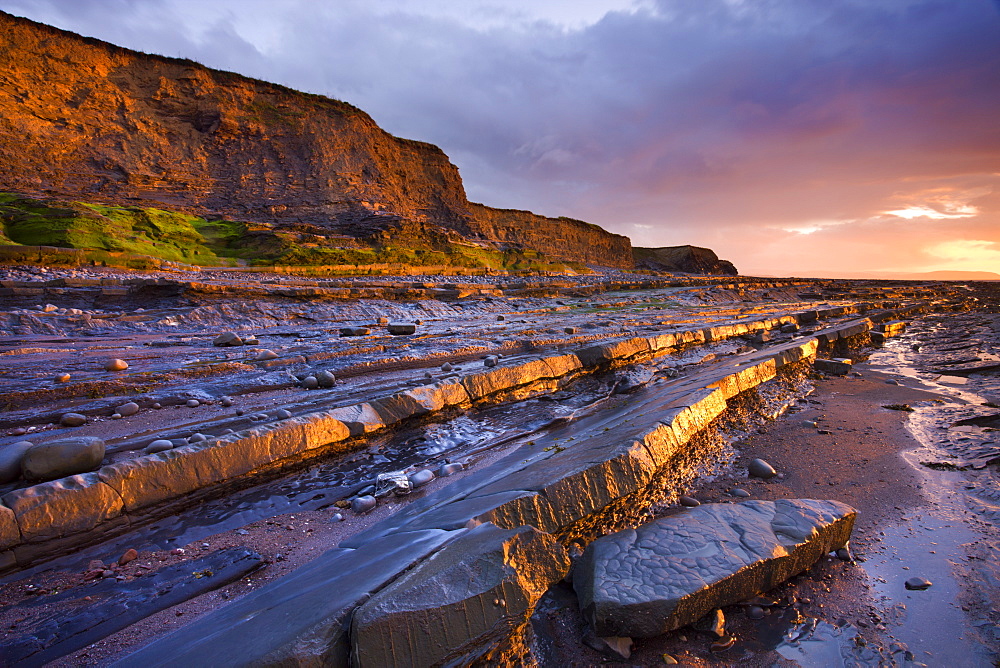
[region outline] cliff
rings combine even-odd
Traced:
[[[444,228],[470,239],[541,250],[554,258],[626,268],[632,265],[629,239],[581,222],[486,207],[468,202],[457,168],[437,146],[390,136],[362,111],[346,103],[205,67],[191,61],[143,54],[0,12],[0,56],[5,64],[0,76],[0,190],[59,197],[80,198],[107,204],[155,206],[201,215],[224,216],[240,221],[316,225],[334,232],[348,231],[356,237],[416,224]]]
[[[637,268],[658,271],[704,274],[737,275],[737,269],[731,262],[719,259],[715,252],[710,249],[688,245],[672,247],[648,248],[636,247],[632,249],[634,262]]]

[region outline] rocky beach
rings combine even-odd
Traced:
[[[506,631],[466,646],[468,660],[574,665],[651,665],[668,659],[687,665],[815,665],[816,658],[840,653],[846,665],[989,665],[997,653],[993,505],[995,493],[991,364],[996,354],[996,294],[981,286],[737,278],[653,277],[620,273],[516,279],[479,278],[458,284],[446,277],[254,281],[226,272],[182,276],[23,267],[7,269],[6,294],[22,304],[4,313],[4,454],[30,443],[101,441],[100,464],[83,463],[72,484],[22,478],[4,483],[3,500],[14,511],[21,541],[8,544],[2,599],[3,648],[14,664],[103,665],[130,656],[175,656],[178,642],[196,652],[202,636],[222,651],[234,650],[218,632],[233,604],[254,605],[254,592],[317,590],[301,578],[331,558],[349,573],[354,551],[384,550],[395,570],[393,547],[378,547],[396,533],[418,553],[481,525],[530,526],[564,543],[572,562],[599,535],[702,509],[788,499],[827,499],[858,511],[850,541],[836,538],[814,566],[736,600],[715,602],[715,626],[698,616],[658,635],[608,642],[588,622],[558,559]],[[684,445],[636,482],[617,465],[592,472],[562,459],[583,447],[613,453],[635,428],[652,447],[666,418],[684,406]],[[566,493],[579,497],[570,521],[529,509],[495,485],[498,508],[456,501],[521,459],[550,472],[538,479],[550,506]],[[214,448],[259,441],[263,434],[307,444],[250,464]],[[93,500],[94,487],[110,485],[125,506]],[[398,529],[401,523],[446,529],[432,539],[427,529]],[[932,582],[926,590],[903,587],[911,577]],[[777,358],[782,368],[753,366]],[[419,519],[435,512],[452,520]],[[116,358],[128,368],[108,370]]]
[[[319,3],[211,3],[194,12],[166,0],[138,15],[138,3],[1,3],[0,22],[0,474],[0,667],[401,666],[1000,667],[1000,281],[996,224],[995,110],[966,101],[974,90],[994,106],[995,35],[982,7],[909,0],[874,9],[865,3],[651,3],[511,3],[510,11],[469,0],[457,16],[418,2],[377,15],[390,1],[320,11]],[[463,161],[471,192],[551,214],[475,203],[445,149],[382,129],[426,130]],[[374,115],[327,95],[343,89],[383,107]],[[156,45],[184,57],[145,52],[153,25]],[[218,50],[210,68],[186,56]],[[130,49],[89,35],[132,39]]]

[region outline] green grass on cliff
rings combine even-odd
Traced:
[[[588,270],[580,263],[551,263],[540,253],[529,250],[498,250],[458,243],[440,243],[432,248],[420,249],[382,245],[358,248],[336,247],[341,239],[300,244],[298,235],[294,232],[224,220],[210,220],[188,214],[152,208],[111,206],[91,203],[36,199],[16,194],[0,193],[0,245],[47,246],[84,250],[105,263],[109,253],[123,253],[204,266],[234,265],[241,261],[252,266],[343,266],[396,265],[500,270],[514,272]]]
[[[243,225],[229,221],[210,221],[191,215],[152,208],[106,206],[81,202],[45,201],[9,194],[0,194],[0,242],[10,244],[69,248],[149,255],[167,260],[203,265],[218,265],[231,264],[226,258],[238,255],[227,246],[234,239],[243,235]]]

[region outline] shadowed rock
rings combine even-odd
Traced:
[[[21,462],[22,473],[25,479],[31,481],[45,481],[90,471],[98,467],[104,458],[105,450],[104,440],[94,437],[77,437],[36,445],[25,452]]]
[[[820,556],[848,544],[857,511],[840,502],[816,500],[780,500],[703,505],[640,527],[599,538],[589,545],[574,570],[573,581],[585,616],[599,636],[652,637],[693,622],[715,609],[745,600],[770,589],[812,565]]]
[[[527,526],[512,530],[503,530],[491,524],[484,524],[455,540],[374,596],[356,611],[352,625],[352,664],[361,666],[428,665],[464,665],[481,656],[526,623],[537,601],[550,585],[562,579],[568,570],[569,562],[565,549],[550,536]]]

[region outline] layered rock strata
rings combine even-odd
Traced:
[[[169,511],[169,503],[184,501],[191,493],[218,487],[312,454],[343,452],[360,447],[365,434],[452,407],[523,398],[551,391],[577,375],[647,360],[685,345],[722,340],[780,326],[797,319],[790,316],[624,340],[581,348],[573,354],[558,355],[413,388],[358,405],[299,416],[102,467],[98,470],[5,493],[0,513],[0,568],[23,566],[57,552],[76,542],[87,542],[87,532],[102,526],[109,529]],[[579,461],[558,460],[559,475],[539,463],[533,473],[508,471],[511,479],[486,487],[478,499],[447,511],[446,527],[457,530],[471,520],[512,528],[528,524],[557,535],[594,512],[593,499],[604,499],[604,505],[643,488],[657,468],[666,464],[690,437],[725,409],[726,400],[773,377],[781,366],[815,355],[820,346],[832,351],[873,328],[873,320],[889,320],[923,308],[918,304],[905,308],[875,313],[822,330],[812,337],[726,359],[692,378],[677,380],[662,400],[642,406],[641,415],[676,424],[666,431],[658,424],[636,436],[643,448],[630,441],[610,451],[602,438],[593,451],[577,446],[572,451]],[[552,485],[569,467],[582,478],[561,481],[560,508],[536,490]],[[582,421],[552,431],[553,438],[577,438],[576,431],[598,428]],[[399,527],[408,524],[423,507],[419,501],[393,518]],[[846,307],[807,312],[804,319],[845,314]],[[607,481],[621,470],[633,471],[621,487]],[[609,413],[602,420],[624,421],[623,414]],[[699,418],[690,416],[691,405],[698,405]],[[625,458],[616,463],[604,460],[605,455]],[[515,493],[504,486],[509,484],[523,485]],[[424,516],[412,528],[423,528]]]
[[[365,596],[395,582],[402,583],[394,591],[409,602],[392,603],[388,592],[358,616],[355,656],[378,655],[378,661],[399,662],[400,651],[376,648],[368,629],[379,628],[377,611],[404,614],[398,623],[413,627],[424,614],[446,616],[453,612],[429,612],[433,600],[462,608],[461,602],[435,599],[435,583],[459,573],[480,554],[496,553],[489,540],[472,540],[473,527],[489,524],[515,533],[528,526],[561,539],[592,538],[603,514],[623,506],[639,508],[662,490],[665,479],[691,464],[685,459],[697,435],[727,410],[729,400],[776,376],[780,368],[814,357],[820,345],[832,346],[850,331],[868,331],[873,321],[864,318],[827,329],[820,337],[799,339],[767,350],[730,357],[694,377],[623,399],[619,405],[551,430],[538,442],[412,503],[293,574],[209,615],[198,628],[187,627],[161,639],[125,659],[120,665],[163,665],[167,659],[202,666],[221,661],[347,665],[351,644],[344,627]],[[411,648],[428,657],[465,657],[477,638],[488,638],[491,616],[478,612],[462,630],[452,628],[446,638],[436,638],[432,646]],[[462,538],[470,547],[456,550],[457,557],[443,561],[449,568],[422,567],[412,578],[397,579],[432,552]],[[668,339],[636,339],[632,345],[616,347],[622,362],[655,354]],[[299,611],[321,600],[321,611],[307,622]],[[466,589],[472,606],[483,603],[482,589]],[[612,355],[589,353],[603,367],[614,364]],[[356,576],[374,557],[379,563],[370,576]],[[400,553],[397,546],[419,541],[420,547]],[[738,325],[700,336],[724,336]],[[540,564],[559,556],[535,557]],[[474,653],[483,654],[490,648],[479,646]],[[886,320],[899,314],[881,314]]]
[[[0,81],[0,190],[84,199],[110,204],[151,206],[253,222],[308,223],[351,236],[394,235],[393,229],[438,227],[503,247],[525,247],[541,251],[554,258],[626,268],[632,265],[630,240],[581,221],[494,209],[468,201],[457,169],[437,146],[390,136],[362,111],[346,103],[205,67],[191,61],[143,54],[0,12],[0,58],[9,65]]]

